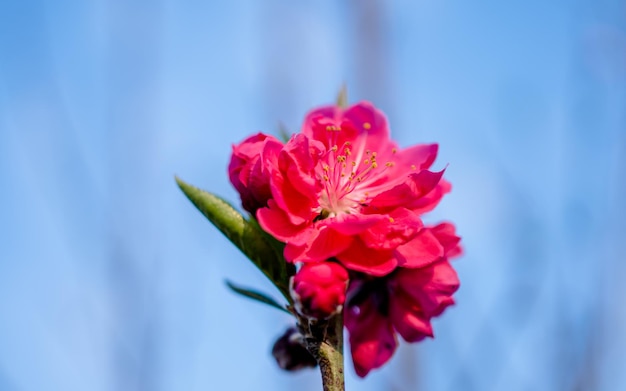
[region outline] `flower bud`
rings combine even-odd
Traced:
[[[229,175],[231,182],[240,195],[244,209],[253,214],[260,208],[267,206],[267,202],[271,197],[271,192],[269,184],[270,176],[269,171],[271,166],[276,163],[278,151],[282,148],[282,143],[273,137],[260,133],[249,137],[237,145],[233,145],[233,150],[228,168]]]
[[[327,319],[341,311],[345,300],[349,276],[347,270],[339,264],[334,262],[323,262],[319,263],[305,263],[291,281],[291,294],[295,302],[295,306],[298,313],[313,319]]]
[[[289,371],[294,371],[309,367],[315,367],[317,363],[314,357],[309,352],[304,345],[303,336],[295,327],[290,327],[275,343],[272,350],[272,354],[280,368]]]

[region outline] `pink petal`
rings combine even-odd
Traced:
[[[364,231],[382,221],[389,220],[385,215],[380,215],[346,214],[342,214],[335,217],[329,218],[323,221],[337,232],[346,235],[356,235]]]
[[[341,128],[349,128],[353,129],[361,135],[364,136],[365,148],[374,151],[378,151],[388,143],[390,142],[388,123],[384,114],[373,106],[370,102],[359,102],[346,110],[343,115],[344,121]]]
[[[302,258],[303,261],[314,261],[312,262],[327,260],[337,255],[345,250],[350,246],[354,239],[352,236],[343,235],[326,226],[322,225],[317,235],[309,245]]]
[[[435,188],[433,189],[425,195],[416,200],[410,204],[410,208],[418,214],[422,214],[428,212],[432,210],[436,207],[443,197],[443,196],[451,191],[451,186],[449,182],[442,178]]]
[[[257,211],[257,219],[263,230],[270,234],[280,241],[285,242],[298,235],[305,227],[293,224],[283,210],[279,208],[273,200],[268,200],[268,207],[262,208]]]
[[[411,170],[413,166],[417,170],[422,170],[430,168],[430,167],[435,160],[438,152],[438,144],[420,144],[398,151],[394,159],[396,166],[405,170]]]
[[[397,340],[390,321],[383,315],[379,313],[371,301],[366,301],[360,306],[350,308],[344,311],[345,324],[350,334],[349,338],[352,358],[357,376],[364,377],[373,369],[379,368],[387,362],[391,358],[397,347]]]
[[[406,342],[417,342],[422,340],[426,337],[433,337],[433,330],[429,318],[422,313],[419,307],[412,302],[410,297],[400,294],[390,299],[390,315],[394,328],[403,338]]]
[[[440,314],[446,308],[454,303],[452,296],[454,292],[458,289],[460,283],[456,273],[448,261],[443,260],[424,268],[416,269],[401,269],[395,277],[399,289],[403,290],[405,294],[409,295],[415,303],[418,303],[424,314],[429,317],[436,316]]]
[[[375,276],[382,276],[388,274],[395,269],[397,263],[392,250],[375,250],[367,247],[360,239],[356,238],[347,250],[336,256],[336,257],[346,268]]]
[[[409,175],[406,181],[392,188],[377,195],[370,203],[366,210],[371,212],[393,209],[400,207],[414,208],[410,207],[420,198],[432,190],[440,180],[444,171],[436,172],[432,172],[427,170],[423,170],[418,173],[414,173]]]
[[[398,247],[395,251],[399,266],[410,268],[420,268],[437,261],[444,256],[444,248],[432,232],[428,229],[422,229],[414,239],[407,243]]]
[[[362,240],[369,248],[380,249],[394,249],[412,239],[423,226],[422,222],[418,215],[407,209],[402,208],[398,208],[386,216],[384,220],[369,228],[360,235]]]
[[[314,170],[317,162],[315,154],[311,153],[311,148],[308,138],[302,134],[298,134],[291,138],[280,153],[278,161],[279,168],[288,179],[291,185],[299,192],[304,194],[311,193],[315,194],[319,190],[317,187],[317,181],[314,174]]]
[[[270,182],[270,186],[273,197],[278,207],[284,211],[292,224],[299,225],[311,220],[314,218],[313,208],[315,207],[317,202],[315,194],[300,193],[288,182],[278,170],[271,173]]]
[[[429,228],[434,235],[444,248],[445,256],[449,258],[457,256],[461,254],[461,248],[459,245],[461,238],[456,235],[456,231],[455,226],[451,223],[441,223],[433,227]]]

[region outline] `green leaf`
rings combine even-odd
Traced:
[[[289,293],[289,276],[287,270],[287,264],[283,257],[270,242],[266,233],[254,222],[247,221],[238,211],[222,198],[188,184],[176,177],[177,184],[190,201],[234,244],[261,270],[280,291],[287,300],[292,303]]]
[[[278,138],[284,143],[288,142],[290,138],[290,133],[285,125],[281,122],[279,122],[278,129]]]
[[[285,307],[280,305],[277,301],[265,294],[257,291],[239,286],[234,284],[226,279],[226,284],[230,289],[239,294],[243,296],[257,301],[271,306],[283,311],[291,315],[291,314]]]
[[[348,102],[348,96],[347,87],[345,83],[344,83],[341,88],[337,96],[336,103],[340,108],[347,108],[349,103]]]

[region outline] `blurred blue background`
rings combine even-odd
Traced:
[[[283,374],[270,357],[271,344],[291,322],[286,315],[232,295],[222,283],[225,278],[276,294],[265,278],[198,213],[175,186],[173,175],[239,202],[225,175],[231,144],[256,131],[275,133],[280,120],[294,132],[309,108],[332,102],[342,82],[348,85],[351,101],[371,100],[388,114],[394,136],[404,146],[421,142],[440,142],[439,169],[449,164],[446,174],[455,188],[429,220],[452,219],[464,239],[466,255],[455,263],[462,281],[456,305],[435,322],[436,339],[416,345],[403,345],[390,364],[361,381],[347,362],[347,381],[349,390],[626,390],[626,206],[626,9],[623,0],[558,0],[280,1],[96,0],[88,1],[0,0],[0,390],[320,390],[318,371]]]

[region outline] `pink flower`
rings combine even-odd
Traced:
[[[390,138],[386,117],[370,103],[363,102],[344,110],[338,107],[326,107],[313,111],[306,117],[301,133],[292,137],[280,151],[276,159],[267,163],[269,179],[270,198],[262,191],[267,205],[258,209],[257,218],[263,229],[286,244],[284,256],[290,262],[320,262],[334,257],[351,270],[379,276],[390,273],[397,267],[419,267],[443,256],[442,247],[428,234],[423,234],[420,214],[432,209],[450,188],[449,184],[441,180],[443,172],[428,171],[437,154],[437,144],[421,145],[401,149]],[[275,155],[269,153],[267,158],[274,159]]]
[[[267,202],[271,197],[271,193],[269,179],[269,173],[271,168],[277,160],[278,153],[283,146],[283,144],[273,137],[259,133],[247,138],[238,145],[234,145],[230,163],[228,167],[229,175],[232,184],[239,191],[244,209],[254,215],[257,209],[267,206]]]
[[[314,319],[327,319],[341,311],[345,300],[348,283],[348,271],[336,262],[323,262],[321,263],[314,263],[304,264],[293,279],[291,290],[291,294],[294,299],[297,311],[301,314]]]
[[[350,334],[350,343],[352,356],[356,372],[361,377],[365,377],[370,371],[383,365],[391,358],[397,346],[396,332],[408,342],[416,342],[428,337],[434,337],[430,319],[443,313],[445,308],[455,303],[451,295],[459,288],[459,281],[456,273],[448,261],[448,257],[459,255],[461,250],[458,244],[460,238],[455,235],[453,224],[445,223],[425,229],[435,237],[444,249],[444,255],[437,260],[419,268],[399,268],[387,276],[377,278],[364,275],[352,280],[348,293],[348,298],[344,315],[345,325]]]

